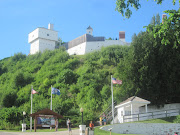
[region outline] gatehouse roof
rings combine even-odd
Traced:
[[[57,117],[57,118],[61,118],[62,120],[63,116],[49,109],[44,109],[35,113],[30,114],[29,116],[34,117],[37,115],[53,115]]]
[[[119,104],[115,106],[116,108],[120,107],[124,105],[126,105],[130,103],[142,104],[146,105],[144,104],[150,104],[150,101],[146,100],[136,96],[133,96],[129,98]]]

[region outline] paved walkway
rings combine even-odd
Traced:
[[[58,131],[56,132],[0,132],[0,135],[69,135],[69,131]],[[77,130],[72,130],[72,135],[79,135],[79,129],[75,129]]]

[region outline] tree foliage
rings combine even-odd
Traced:
[[[156,27],[153,29],[154,37],[156,38],[160,38],[161,40],[161,44],[166,45],[171,44],[174,48],[178,48],[180,43],[180,31],[179,33],[180,29],[180,8],[179,10],[175,11],[177,10],[168,10],[164,12],[170,15],[169,16],[169,17],[164,20],[164,24],[161,24]]]
[[[132,7],[136,9],[137,10],[141,7],[140,0],[116,0],[116,6],[115,10],[119,12],[121,14],[123,14],[121,15],[127,17],[125,18],[130,18],[132,14],[132,12],[130,8]],[[157,4],[161,4],[163,1],[164,0],[154,0]],[[175,6],[176,1],[177,0],[172,0],[172,1]]]

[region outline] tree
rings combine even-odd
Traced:
[[[159,12],[156,16],[156,25],[160,25],[160,17]]]
[[[116,6],[115,10],[119,12],[123,16],[125,15],[126,18],[130,18],[132,14],[132,10],[131,12],[130,7],[134,7],[137,11],[141,6],[141,5],[139,1],[140,0],[116,0]],[[160,4],[164,1],[162,0],[153,0],[157,2],[157,4]],[[172,0],[172,1],[175,6],[176,1],[177,0]]]
[[[160,17],[158,13],[155,17],[154,14],[151,20],[151,23],[150,24],[154,26],[156,25],[160,25]]]
[[[167,45],[170,44],[174,46],[174,48],[178,48],[180,44],[180,26],[179,28],[180,24],[180,8],[178,11],[174,10],[166,10],[165,13],[169,14],[169,18],[167,18],[164,20],[164,24],[162,24],[158,26],[157,26],[153,29],[154,37],[156,38],[160,38],[161,40],[161,44]]]
[[[106,40],[112,40],[112,38],[110,37]]]
[[[154,14],[151,20],[151,23],[149,24],[154,25],[156,24],[156,20]]]

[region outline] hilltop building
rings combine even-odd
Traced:
[[[40,52],[42,52],[46,50],[54,50],[55,48],[55,46],[58,40],[58,32],[53,30],[54,25],[53,24],[49,24],[48,27],[48,29],[41,27],[36,28],[35,30],[30,33],[29,32],[28,39],[28,43],[32,44],[31,45],[30,50],[30,54],[34,54]]]
[[[93,29],[89,26],[86,31],[86,34],[83,35],[69,42],[64,44],[65,48],[66,46],[67,52],[71,55],[83,55],[85,54],[96,50],[100,50],[102,46],[103,47],[106,47],[112,45],[129,45],[129,43],[125,42],[125,33],[124,31],[120,31],[119,34],[119,40],[106,40],[105,37],[94,37],[93,34]]]
[[[125,42],[125,33],[124,31],[120,31],[119,34],[119,40],[105,40],[105,37],[94,37],[93,34],[93,30],[90,25],[85,32],[87,33],[73,40],[63,44],[67,50],[67,51],[69,54],[70,55],[83,55],[90,52],[101,49],[101,47],[106,47],[112,45],[129,45],[129,43]],[[47,50],[54,50],[58,41],[58,32],[53,30],[54,25],[53,24],[49,24],[48,27],[48,29],[40,27],[29,33],[28,38],[28,43],[32,44],[31,45],[30,50],[30,55]]]

